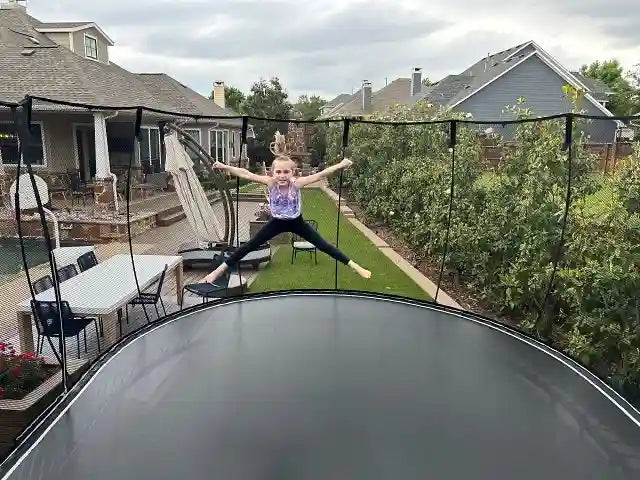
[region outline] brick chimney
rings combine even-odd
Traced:
[[[422,84],[421,86],[422,79],[421,68],[415,67],[412,72],[411,79],[411,96],[419,94],[422,90]]]
[[[372,88],[371,83],[367,80],[363,80],[362,87],[362,110],[366,113],[371,111],[372,103]]]
[[[213,85],[213,102],[222,108],[225,108],[225,86],[223,81],[215,81]]]

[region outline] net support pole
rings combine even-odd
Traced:
[[[337,214],[336,237],[336,248],[339,248],[340,228],[341,204],[343,180],[343,169],[340,168],[338,194]],[[350,120],[345,118],[343,128],[342,147],[341,160],[344,160],[349,136]],[[335,260],[334,289],[338,290],[338,261]]]
[[[236,212],[235,219],[236,227],[235,225],[236,237],[236,248],[240,248],[239,227],[239,198],[240,178],[236,175]],[[247,142],[248,122],[248,116],[242,116],[242,126],[241,137],[240,154],[238,158],[238,167],[241,167],[242,153]],[[240,292],[243,293],[244,289],[240,266],[241,262],[237,262],[236,268],[240,285]]]
[[[538,315],[538,331],[540,332],[541,323],[548,307],[548,303],[553,289],[558,266],[564,245],[569,212],[571,203],[572,175],[573,153],[573,131],[574,115],[569,112],[565,117],[565,136],[563,148],[567,153],[567,187],[560,238],[558,243],[555,249],[552,261],[552,270],[549,282],[546,289],[544,298],[540,307]],[[546,336],[550,333],[551,325],[543,322],[546,325],[541,333]]]
[[[453,206],[455,179],[455,158],[457,139],[457,121],[453,119],[450,123],[450,128],[449,149],[451,153],[451,179],[449,193],[449,202],[446,233],[443,253],[434,300],[437,304],[437,301],[443,276],[445,263],[449,248],[449,243]]]
[[[55,301],[57,305],[58,319],[60,332],[58,349],[59,347],[60,357],[58,356],[49,337],[50,345],[54,354],[61,365],[62,371],[62,386],[65,393],[69,392],[67,363],[66,358],[66,347],[62,317],[61,299],[57,269],[50,236],[42,202],[31,164],[27,162],[25,164],[30,180],[36,202],[37,209],[43,231],[43,235],[47,249],[50,269],[52,276]],[[26,148],[32,143],[31,136],[31,122],[32,100],[27,96],[21,106],[22,110],[22,116],[16,115],[19,149],[18,156],[21,157]],[[19,198],[19,189],[16,187],[16,197]]]
[[[142,294],[137,276],[134,258],[132,242],[130,215],[130,197],[131,179],[132,165],[135,149],[135,143],[140,140],[140,136],[143,113],[142,107],[138,107],[136,110],[136,118],[134,126],[134,132],[132,153],[129,159],[126,191],[127,195],[126,202],[127,224],[128,242],[133,274],[139,296]],[[150,323],[150,319],[144,302],[141,302],[147,323]],[[119,314],[120,318],[119,319],[122,323],[121,312],[120,310]]]

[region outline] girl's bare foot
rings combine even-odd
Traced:
[[[226,271],[227,267],[226,263],[223,263],[215,270],[206,276],[204,279],[205,282],[213,284],[222,274]]]
[[[356,263],[350,260],[349,265],[354,270],[362,277],[368,279],[371,277],[371,273],[369,270],[365,269]]]

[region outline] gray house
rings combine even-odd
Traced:
[[[108,48],[115,43],[99,26],[91,22],[45,23],[30,16],[22,4],[14,0],[0,0],[0,100],[15,102],[22,100],[26,94],[65,101],[108,106],[141,106],[185,114],[183,127],[207,150],[217,159],[227,162],[240,155],[241,120],[233,119],[188,121],[188,115],[202,115],[231,117],[239,114],[225,107],[223,82],[216,82],[213,87],[215,101],[210,100],[163,73],[137,74],[125,70],[110,60]],[[95,185],[96,192],[113,191],[103,186],[115,182],[121,191],[125,182],[124,174],[133,154],[137,180],[163,169],[158,122],[172,117],[144,113],[142,139],[131,152],[136,111],[104,111],[62,106],[34,101],[32,120],[40,143],[25,153],[37,172],[55,189],[72,175]],[[17,142],[11,130],[9,111],[0,109],[0,176],[3,166],[15,165],[18,159]]]
[[[363,88],[348,99],[341,95],[324,113],[325,118],[347,115],[368,115],[386,108],[390,102],[408,105],[422,100],[444,108],[472,114],[474,120],[512,119],[503,111],[506,105],[514,105],[520,97],[526,98],[526,105],[534,111],[536,116],[552,115],[571,111],[571,106],[563,91],[563,85],[571,85],[586,92],[581,107],[590,115],[613,116],[606,106],[611,93],[602,82],[584,77],[577,72],[570,71],[534,42],[530,41],[484,57],[460,73],[446,76],[432,86],[422,86],[421,68],[413,68],[410,78],[400,78],[373,93],[368,82],[363,82]],[[593,143],[614,143],[618,129],[624,124],[613,120],[594,121],[584,129]],[[377,97],[385,100],[376,102]]]

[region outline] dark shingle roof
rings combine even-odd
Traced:
[[[185,87],[178,88],[179,83],[164,74],[161,81],[127,71],[114,63],[107,64],[87,59],[53,42],[44,34],[37,31],[36,26],[40,23],[19,9],[0,10],[0,100],[15,102],[22,100],[26,94],[58,100],[102,106],[140,106],[178,112],[187,115],[237,115],[231,111],[222,109],[206,98]],[[47,109],[69,110],[69,107],[56,106],[44,105]],[[44,108],[41,104],[35,103],[33,108]]]
[[[583,83],[592,91],[592,95],[598,100],[606,100],[608,97],[608,92],[612,90],[610,87],[600,80],[585,76],[577,71],[570,72]]]
[[[397,104],[407,104],[411,102],[411,79],[407,78],[398,78],[379,90],[372,93],[372,103],[371,112],[382,112],[386,110],[390,107]],[[364,113],[362,107],[362,90],[359,90],[341,105],[327,113],[323,117],[351,115],[361,115]]]
[[[220,107],[211,100],[199,94],[177,80],[164,73],[143,73],[138,75],[145,84],[153,93],[171,101],[175,106],[183,111],[188,111],[196,114],[216,116],[238,116],[239,114],[231,109]]]

